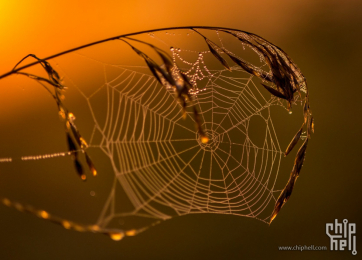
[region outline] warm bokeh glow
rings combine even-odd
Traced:
[[[321,4],[315,1],[301,1],[288,5],[288,0],[266,1],[261,5],[256,1],[232,1],[223,3],[224,8],[218,8],[218,1],[184,1],[180,2],[159,1],[157,6],[151,1],[111,1],[101,5],[96,1],[52,1],[39,0],[35,1],[0,1],[1,47],[0,74],[7,72],[22,58],[31,53],[41,58],[87,43],[121,34],[157,28],[190,25],[224,26],[241,29],[259,34],[277,44],[288,41],[294,30],[307,22],[309,27],[308,17],[304,14],[310,11],[319,10]],[[45,98],[39,98],[39,92],[26,89],[23,97],[16,94],[16,85],[6,91],[11,98],[2,100],[3,106],[8,108],[8,120],[16,114],[22,113],[18,105],[22,104],[30,109],[36,109],[44,105]],[[334,9],[334,15],[339,16],[343,15],[344,7],[335,2],[331,5]],[[7,84],[8,80],[4,80],[0,82],[1,87]],[[29,102],[29,98],[38,99],[35,103]],[[258,10],[256,17],[250,10]],[[22,64],[32,61],[31,57]],[[12,101],[18,99],[17,106]],[[20,78],[19,85],[25,80]],[[187,15],[183,12],[179,10],[187,10]]]

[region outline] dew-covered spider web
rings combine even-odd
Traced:
[[[53,99],[49,98],[49,108],[56,119],[58,111],[66,122],[66,133],[73,126],[82,137],[79,146],[67,149],[61,122],[59,133],[51,138],[65,144],[63,148],[53,152],[44,152],[41,147],[35,151],[16,157],[2,155],[0,166],[11,164],[27,164],[26,168],[37,167],[46,161],[54,160],[58,163],[69,165],[69,171],[75,172],[88,181],[68,180],[90,188],[83,190],[69,189],[69,193],[77,193],[78,199],[70,195],[61,201],[79,200],[77,205],[68,207],[72,213],[48,209],[36,210],[3,198],[3,203],[38,215],[79,231],[87,230],[110,234],[116,240],[126,235],[133,235],[159,222],[178,216],[199,213],[231,214],[256,219],[266,223],[270,222],[279,198],[283,205],[290,195],[283,198],[283,192],[289,192],[287,186],[296,182],[290,173],[294,158],[284,158],[284,154],[290,141],[297,131],[297,139],[308,140],[308,127],[312,128],[305,80],[296,65],[268,42],[242,32],[204,29],[174,29],[139,34],[72,52],[48,61],[63,79],[62,83],[67,89],[59,92],[62,96],[55,107]],[[280,67],[289,66],[290,70],[280,69],[281,78],[291,80],[291,98],[281,98],[280,93],[287,97],[287,91],[277,79],[277,72],[272,68],[272,56],[279,56]],[[48,82],[26,79],[26,83],[45,92],[38,83],[52,91],[52,86],[47,86]],[[83,211],[87,207],[93,207],[92,214],[79,218],[74,211]],[[80,202],[83,195],[98,198],[97,202]],[[298,151],[292,172],[299,167],[300,151]],[[33,68],[28,69],[32,75],[44,73]],[[73,169],[74,153],[79,164]],[[235,59],[245,62],[238,65]],[[185,93],[186,81],[190,84]],[[173,67],[169,67],[165,56]],[[35,205],[36,201],[25,201]],[[266,56],[259,50],[266,50]],[[76,133],[72,138],[78,138]]]

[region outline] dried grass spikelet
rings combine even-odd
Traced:
[[[224,48],[221,48],[203,35],[198,31],[194,29],[194,31],[201,35],[205,40],[211,52],[219,61],[224,67],[230,70],[230,68],[226,61],[216,49],[222,49],[224,53],[228,55],[230,59],[238,65],[245,71],[252,75],[275,84],[277,89],[275,89],[264,84],[261,84],[273,95],[288,101],[288,111],[290,111],[294,96],[294,92],[298,91],[300,95],[300,88],[297,81],[297,76],[295,72],[284,59],[280,53],[280,51],[271,45],[264,42],[264,45],[256,41],[255,43],[251,42],[252,37],[242,37],[228,30],[221,30],[236,37],[255,51],[259,56],[264,58],[272,73],[272,76],[268,73],[243,60]],[[255,38],[259,40],[262,38]]]
[[[86,163],[87,163],[90,170],[93,176],[96,176],[97,175],[97,171],[93,163],[93,162],[89,156],[88,153],[85,152]]]
[[[78,151],[80,150],[84,151],[88,146],[86,142],[79,132],[74,122],[75,118],[73,114],[69,112],[63,103],[64,95],[60,92],[65,89],[58,72],[52,67],[48,61],[39,58],[33,54],[29,54],[17,63],[13,69],[13,72],[19,64],[27,58],[31,57],[35,58],[44,69],[48,75],[48,79],[46,78],[28,73],[16,71],[14,73],[26,76],[37,81],[39,83],[50,93],[56,102],[57,106],[58,106],[59,114],[64,121],[66,136],[69,152],[73,161],[74,161],[74,166],[76,171],[82,180],[86,180],[86,177],[84,173],[83,168],[78,156]],[[87,163],[94,176],[95,168],[89,157],[86,157]],[[53,93],[45,84],[47,84],[54,87]]]
[[[261,83],[266,90],[274,96],[288,101],[288,111],[290,111],[295,92],[298,92],[299,96],[302,98],[300,85],[305,86],[305,79],[298,67],[294,64],[287,54],[277,47],[268,42],[262,38],[253,34],[247,33],[243,33],[239,35],[231,31],[222,30],[234,36],[254,50],[259,56],[263,57],[266,63],[269,67],[272,74],[271,78],[265,75],[261,75],[251,65],[230,53],[226,52],[230,58],[244,70],[250,74],[254,75],[273,84],[274,88],[262,83]],[[285,152],[285,156],[289,154],[295,146],[299,140],[305,124],[307,127],[307,138],[298,151],[291,174],[290,178],[288,182],[277,200],[272,214],[270,220],[270,224],[283,206],[291,196],[295,182],[300,173],[305,158],[305,154],[308,142],[311,137],[311,133],[314,132],[314,121],[309,106],[308,91],[305,98],[304,111],[304,123],[289,144]]]
[[[211,52],[227,70],[231,71],[231,69],[227,62],[226,61],[219,53],[216,48],[220,48],[218,46],[208,39],[206,37],[205,40]]]
[[[306,150],[308,143],[309,138],[307,138],[297,153],[292,171],[289,179],[286,185],[281,193],[278,198],[274,207],[274,209],[270,219],[270,224],[275,218],[280,210],[289,199],[291,195],[296,181],[299,176],[305,157]]]
[[[283,99],[287,100],[287,97],[283,94],[277,90],[273,89],[275,88],[270,87],[265,84],[261,83],[262,87],[263,85],[265,89],[269,91],[269,93],[270,93],[275,96]]]
[[[43,81],[57,88],[63,89],[64,87],[61,81],[61,79],[58,73],[50,64],[50,63],[37,57],[37,56],[33,54],[29,54],[22,59],[14,66],[13,71],[15,70],[17,66],[27,58],[30,57],[35,58],[41,65],[44,69],[48,75],[49,79],[46,79],[42,77],[27,73],[21,72],[17,72],[17,74],[22,74],[39,81]]]
[[[305,158],[306,151],[308,143],[309,138],[307,138],[302,145],[298,151],[294,164],[293,171],[295,175],[299,176],[299,174],[303,165]]]
[[[203,130],[200,117],[197,110],[195,106],[193,107],[195,118],[195,124],[197,129],[202,143],[204,143],[204,144],[208,142],[209,140],[209,139]]]
[[[270,223],[273,221],[281,209],[288,200],[290,197],[292,193],[296,179],[296,177],[295,175],[291,175],[285,187],[279,196],[275,204],[273,212],[270,219]]]
[[[163,51],[157,48],[151,44],[146,43],[142,41],[137,40],[127,37],[125,37],[126,39],[140,42],[146,44],[156,51],[156,53],[160,56],[164,63],[166,68],[166,71],[147,55],[143,52],[135,47],[127,41],[124,39],[120,38],[123,42],[127,43],[140,57],[144,59],[151,72],[162,86],[163,84],[161,80],[160,75],[172,86],[175,86],[175,82],[172,76],[171,70],[173,66],[172,62],[169,59],[163,52]]]
[[[307,123],[308,118],[309,114],[309,101],[308,97],[306,97],[303,108],[304,119],[304,123]]]
[[[177,83],[173,76],[173,72],[174,66],[169,55],[162,50],[149,43],[127,37],[124,38],[118,38],[130,46],[138,55],[144,59],[150,70],[160,84],[164,86],[162,79],[164,79],[169,85],[175,89],[176,93],[176,98],[181,105],[182,109],[182,116],[185,120],[186,116],[187,102],[193,103],[192,98],[189,91],[192,87],[192,85],[187,77],[185,73],[178,69],[178,75],[183,80],[181,85],[177,84]],[[151,47],[160,57],[164,63],[165,69],[160,66],[146,54],[140,50],[136,48],[125,39],[139,42],[147,45]],[[204,143],[208,143],[208,139],[205,134],[202,128],[202,124],[197,110],[195,106],[193,105],[193,111],[196,128],[199,133],[201,138]]]
[[[192,85],[186,75],[183,71],[179,70],[179,75],[181,78],[182,79],[181,84],[177,84],[177,82],[175,86],[176,94],[176,98],[178,99],[182,106],[182,114],[183,119],[186,119],[186,115],[187,101],[191,102],[192,104],[192,98],[189,91],[192,87]],[[196,115],[193,116],[196,118]]]
[[[256,67],[248,62],[237,57],[229,52],[226,49],[224,50],[234,62],[240,66],[246,71],[249,73],[254,75],[262,79],[262,80],[266,80],[270,82],[273,82],[273,78],[271,74]],[[250,37],[245,37],[244,33],[244,38],[231,31],[227,30],[220,30],[224,32],[232,35],[242,42],[242,44],[247,46],[249,47],[261,57],[264,59],[269,68],[271,67],[271,61],[264,48],[262,45],[255,44],[251,42]]]
[[[312,133],[314,133],[314,120],[313,116],[311,116],[310,123],[308,126],[309,126],[311,134]]]
[[[261,70],[257,70],[250,64],[228,53],[229,57],[237,64],[247,72],[258,77],[263,80],[266,80],[275,85],[277,89],[275,89],[264,84],[261,84],[273,95],[288,101],[288,110],[290,110],[294,97],[294,93],[298,92],[301,98],[300,88],[300,84],[306,85],[304,77],[297,66],[293,63],[288,55],[278,47],[272,44],[259,36],[251,33],[243,32],[241,33],[223,29],[222,31],[232,35],[242,42],[245,45],[249,47],[261,57],[266,63],[270,69],[271,75]]]
[[[284,154],[284,156],[287,156],[292,150],[295,146],[299,140],[301,136],[304,126],[304,122],[302,126],[299,130],[295,135],[289,144]]]
[[[48,84],[53,86],[54,87],[59,88],[62,86],[50,80],[43,77],[42,77],[28,73],[22,72],[18,72],[15,74],[23,75],[40,82],[48,83]]]
[[[312,114],[310,113],[308,117],[307,124],[307,132],[308,138],[311,138],[311,133],[315,132],[314,131],[314,119]]]
[[[193,28],[192,28],[194,31],[203,37],[206,43],[207,44],[210,51],[213,55],[227,70],[231,71],[231,69],[227,62],[226,61],[220,54],[218,50],[218,49],[222,49],[217,44],[213,42],[198,31]]]

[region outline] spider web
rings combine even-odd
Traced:
[[[272,119],[272,107],[285,107],[281,100],[263,89],[260,84],[262,80],[246,72],[238,66],[232,66],[230,71],[215,62],[215,58],[205,44],[195,40],[199,35],[189,30],[177,30],[142,35],[137,39],[145,39],[170,53],[175,71],[182,70],[191,80],[193,87],[190,92],[201,119],[203,129],[209,141],[205,144],[195,126],[193,111],[189,108],[183,117],[180,105],[175,98],[175,90],[165,82],[163,87],[149,71],[143,60],[139,61],[128,60],[129,64],[122,63],[111,58],[106,62],[97,48],[91,54],[84,51],[72,54],[72,58],[102,68],[98,80],[89,80],[84,83],[70,72],[61,62],[60,58],[57,68],[64,77],[70,92],[78,91],[89,111],[91,124],[87,150],[92,157],[101,151],[112,170],[113,182],[96,223],[103,230],[126,230],[125,235],[133,235],[158,222],[177,216],[200,213],[230,214],[252,218],[268,223],[281,189],[275,186],[281,166],[284,147],[280,146]],[[227,35],[221,35],[216,31],[208,36],[213,37],[218,44],[232,53],[237,53],[232,48],[242,49],[240,54],[252,58],[256,68],[269,72],[263,57],[253,57],[246,51],[243,43],[231,43]],[[62,156],[69,156],[69,151],[35,156],[22,156],[23,161],[44,159]],[[13,158],[1,158],[0,162],[11,162]],[[118,48],[123,43],[117,42],[109,48]],[[137,56],[125,49],[124,53]],[[78,122],[83,119],[76,114]],[[298,97],[293,104],[300,103]],[[100,170],[98,174],[106,174]],[[86,130],[79,128],[82,133]]]

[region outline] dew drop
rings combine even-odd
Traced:
[[[66,229],[70,229],[71,225],[70,222],[66,221],[62,221],[61,223],[64,228]]]
[[[135,236],[137,232],[136,231],[135,229],[131,229],[133,230],[126,231],[126,235],[129,236]]]
[[[24,209],[24,207],[19,203],[14,203],[14,207],[19,211],[23,211]]]
[[[100,227],[97,225],[91,225],[93,226],[89,226],[89,229],[94,232],[96,232],[100,230]]]
[[[11,206],[11,203],[9,199],[5,198],[2,200],[2,201],[4,205],[9,206]]]
[[[83,227],[84,226],[79,225],[73,225],[74,230],[78,231],[79,232],[83,232],[87,230]]]
[[[73,113],[69,112],[71,113],[68,113],[68,117],[70,121],[71,120],[72,121],[76,119]]]
[[[204,144],[208,143],[209,139],[208,137],[204,136],[202,137],[201,138],[201,142]]]
[[[49,214],[45,211],[40,211],[39,214],[40,217],[46,219],[50,218],[49,217]]]
[[[120,241],[124,236],[124,234],[122,233],[110,233],[109,235],[112,240],[116,241]]]

